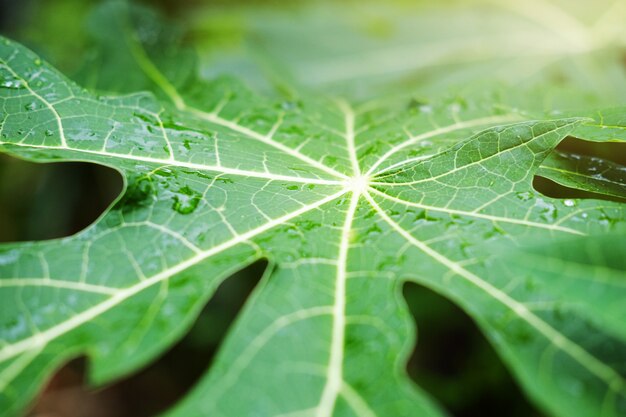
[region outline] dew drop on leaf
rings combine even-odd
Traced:
[[[398,219],[401,215],[401,212],[394,210],[390,210],[389,212],[389,216],[394,219]]]
[[[2,87],[12,89],[19,89],[24,88],[24,82],[20,80],[16,79],[5,79],[0,85]]]
[[[423,105],[419,107],[420,112],[428,114],[433,112],[433,108],[431,106],[427,105]]]
[[[518,192],[516,195],[517,198],[523,201],[527,201],[531,199],[533,196],[534,195],[530,192]]]
[[[423,211],[418,212],[414,219],[414,224],[420,224],[434,222],[438,221],[438,219],[429,215],[426,210],[421,210]]]
[[[328,155],[330,156],[325,156],[324,159],[325,163],[326,163],[330,165],[334,165],[336,164],[338,160],[336,157],[332,156]]]
[[[308,231],[318,228],[322,226],[320,223],[309,220],[303,220],[295,223],[297,227],[302,229]]]
[[[572,207],[576,205],[576,202],[574,200],[570,199],[567,199],[563,201],[563,204],[568,207]]]
[[[546,221],[551,222],[556,220],[558,212],[554,204],[547,202],[541,198],[536,201],[536,205],[539,209],[540,217]]]
[[[195,211],[201,199],[201,195],[187,186],[184,186],[178,190],[177,194],[173,196],[174,202],[172,208],[176,211],[181,214],[189,214]]]

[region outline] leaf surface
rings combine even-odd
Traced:
[[[462,89],[482,79],[490,86],[500,81],[508,88],[517,88],[518,96],[533,95],[525,107],[529,108],[531,102],[541,109],[556,105],[575,107],[574,102],[599,107],[622,104],[626,74],[622,59],[626,36],[623,24],[626,8],[621,0],[602,0],[592,3],[582,0],[533,0],[523,3],[512,0],[427,1],[411,2],[393,0],[383,3],[373,1],[351,2],[322,2],[298,4],[288,8],[215,7],[209,4],[190,13],[189,19],[198,33],[218,34],[199,38],[204,72],[213,74],[220,71],[237,71],[253,82],[258,81],[254,70],[241,70],[250,67],[275,74],[276,78],[300,86],[343,92],[351,96],[369,96],[408,90],[426,97],[439,96],[451,87]],[[231,33],[236,33],[230,43],[218,42]],[[239,49],[231,46],[239,40]]]
[[[415,335],[399,291],[404,280],[414,280],[453,299],[476,320],[534,401],[556,415],[621,415],[626,407],[623,335],[614,336],[614,322],[592,322],[577,311],[567,312],[568,327],[551,310],[538,312],[531,307],[535,297],[517,283],[530,272],[526,265],[511,265],[511,275],[494,276],[488,272],[493,255],[488,246],[515,246],[522,240],[550,241],[555,238],[626,230],[625,205],[608,201],[551,199],[534,192],[531,184],[534,173],[558,142],[589,120],[577,117],[531,121],[523,114],[480,102],[458,102],[423,107],[410,102],[357,102],[311,97],[273,102],[254,95],[232,79],[207,82],[190,75],[176,80],[132,37],[130,47],[142,80],[154,93],[101,96],[78,87],[28,50],[8,40],[0,41],[0,150],[37,162],[80,160],[111,166],[123,175],[127,187],[118,202],[92,226],[77,235],[60,240],[3,245],[0,250],[0,407],[8,416],[18,412],[59,365],[78,354],[90,356],[90,381],[99,385],[140,368],[180,338],[218,285],[235,271],[261,258],[272,265],[232,329],[209,373],[189,397],[171,415],[296,415],[307,416],[442,415],[440,408],[424,393],[410,384],[402,368]],[[589,331],[595,331],[599,340],[589,343]]]
[[[626,198],[626,168],[622,165],[599,158],[568,152],[556,151],[546,159],[538,171],[537,174],[567,187],[573,188],[620,198]]]

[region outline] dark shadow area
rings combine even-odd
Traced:
[[[620,142],[592,142],[568,137],[557,146],[556,150],[569,153],[599,158],[626,166],[626,143]],[[538,176],[534,176],[532,185],[535,190],[548,197],[564,199],[566,198],[583,199],[597,199],[622,202],[626,202],[626,200],[602,194],[585,191],[564,186],[544,177]]]
[[[12,0],[0,0],[0,33],[10,33],[16,30],[22,22],[26,19],[29,10],[32,6],[33,0],[22,0],[18,1]]]
[[[622,165],[626,165],[626,143],[622,142],[594,142],[578,139],[571,137],[567,137],[555,148],[558,150],[575,153],[583,155],[593,156],[609,160]]]
[[[455,417],[505,416],[509,417],[543,417],[526,398],[494,350],[473,321],[466,313],[450,301],[438,294],[422,286],[412,283],[406,283],[403,292],[418,330],[418,340],[407,366],[410,377],[421,387],[435,398]]]
[[[252,291],[257,285],[267,265],[266,261],[258,261],[224,281],[202,311],[188,333],[156,361],[134,375],[99,390],[89,389],[85,382],[85,374],[87,362],[84,358],[72,361],[58,371],[36,402],[28,416],[33,417],[145,417],[157,415],[177,403],[198,381],[209,367],[224,337]]]
[[[594,199],[611,201],[622,202],[626,203],[626,200],[611,196],[581,190],[564,186],[544,177],[534,176],[532,185],[535,190],[548,197],[562,199]]]
[[[122,178],[115,170],[94,164],[71,162],[40,164],[27,162],[0,154],[0,242],[7,242],[50,239],[72,235],[92,224],[111,204],[122,191]]]

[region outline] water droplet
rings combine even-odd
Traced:
[[[304,221],[299,221],[295,223],[298,228],[308,231],[321,227],[321,224],[319,223],[308,220],[302,220]]]
[[[433,112],[433,108],[429,105],[421,105],[423,106],[419,106],[419,111],[423,113],[427,113],[428,114]]]
[[[167,178],[172,177],[174,174],[172,170],[168,168],[162,168],[154,172],[154,175]]]
[[[291,226],[283,228],[287,236],[291,239],[301,239],[303,238],[303,234],[301,230],[296,227],[295,225],[291,225]]]
[[[280,108],[282,108],[284,110],[292,110],[297,109],[302,107],[301,103],[296,101],[282,101],[284,102],[280,103]]]
[[[30,111],[35,110],[37,108],[37,104],[36,102],[32,102],[28,104],[27,104],[24,106],[25,110]]]
[[[172,208],[181,214],[189,214],[195,211],[201,199],[201,195],[187,186],[185,186],[179,189],[177,194],[173,196],[174,202]]]
[[[411,98],[408,104],[407,105],[407,109],[410,110],[418,109],[422,106],[427,105],[427,103],[426,102],[416,98]]]
[[[12,89],[19,89],[23,88],[25,84],[22,80],[14,79],[8,79],[3,81],[0,85],[2,87]]]
[[[426,210],[421,210],[421,211],[417,213],[414,219],[414,223],[416,224],[420,224],[425,223],[434,222],[438,221],[438,219],[434,217],[429,216]]]
[[[567,199],[563,201],[563,204],[568,207],[572,207],[576,205],[576,201],[571,199]]]
[[[286,189],[291,191],[296,190],[300,189],[299,188],[299,186],[295,185],[289,185],[291,186],[287,186]]]
[[[145,177],[131,177],[128,181],[128,189],[120,201],[116,204],[116,208],[120,208],[122,212],[129,212],[141,207],[145,207],[152,203],[152,198],[155,193],[154,185],[150,179]],[[121,220],[111,216],[108,220],[114,222],[108,225],[113,226],[118,225]]]
[[[546,221],[551,222],[555,221],[557,217],[557,210],[554,204],[547,202],[542,199],[538,199],[534,205],[539,208],[539,214],[542,219]]]
[[[601,210],[601,213],[598,219],[599,222],[602,226],[611,227],[615,226],[620,220],[608,214],[603,210]]]
[[[330,155],[324,157],[324,163],[325,163],[332,166],[333,165],[335,165],[338,161],[339,160],[335,157]]]
[[[367,229],[366,234],[366,235],[370,237],[372,236],[379,235],[382,233],[382,229],[376,224],[374,224],[369,228]]]
[[[527,201],[531,199],[533,197],[533,193],[529,192],[518,192],[516,195],[517,198],[523,201]]]
[[[48,129],[45,131],[45,135],[47,136],[51,136],[55,133],[52,130]]]
[[[21,253],[16,250],[4,250],[0,252],[0,266],[4,265],[8,265],[15,262],[19,259],[20,254]]]
[[[233,184],[235,183],[234,180],[231,179],[226,177],[218,177],[214,180],[220,182],[224,184]]]
[[[506,235],[505,231],[498,227],[494,225],[494,227],[483,234],[483,239],[486,240],[491,239],[495,237],[501,237],[505,235]]]
[[[405,255],[398,257],[386,257],[380,262],[376,266],[377,270],[382,271],[397,271],[400,267],[405,261]]]
[[[538,284],[534,278],[532,277],[527,277],[525,281],[525,287],[527,291],[532,292],[536,290],[538,286]]]

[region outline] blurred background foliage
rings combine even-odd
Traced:
[[[207,79],[224,74],[240,78],[260,93],[291,96],[303,92],[340,94],[356,100],[391,94],[408,95],[422,103],[448,96],[491,95],[510,105],[538,112],[587,107],[609,107],[626,102],[626,1],[548,0],[505,1],[487,0],[410,1],[406,0],[366,1],[157,0],[143,3],[146,26],[138,28],[138,37],[163,36],[150,22],[163,18],[183,24],[164,29],[178,41],[179,48],[168,52],[180,56],[181,70],[197,70]],[[136,375],[96,391],[84,386],[82,377],[86,364],[80,359],[69,364],[55,376],[30,413],[34,416],[73,416],[78,417],[151,416],[167,408],[188,391],[208,366],[228,327],[266,267],[262,261],[236,274],[224,283],[187,336],[158,361]],[[411,283],[403,291],[418,328],[418,344],[406,367],[413,380],[433,395],[455,416],[501,415],[530,417],[542,415],[525,399],[496,354],[466,314],[438,295]],[[120,175],[110,169],[81,163],[33,164],[0,155],[0,242],[47,239],[70,235],[88,226],[118,197],[123,185]],[[114,50],[95,52],[99,36],[116,36],[116,26],[122,23],[95,17],[107,7],[95,0],[1,0],[0,5],[0,32],[27,45],[82,85],[95,89],[118,84],[121,92],[126,81],[115,70],[123,57]],[[569,138],[559,148],[626,164],[625,144],[594,144]],[[557,186],[545,179],[536,178],[535,187],[545,194],[558,197],[598,197]],[[197,59],[186,51],[197,51]]]

